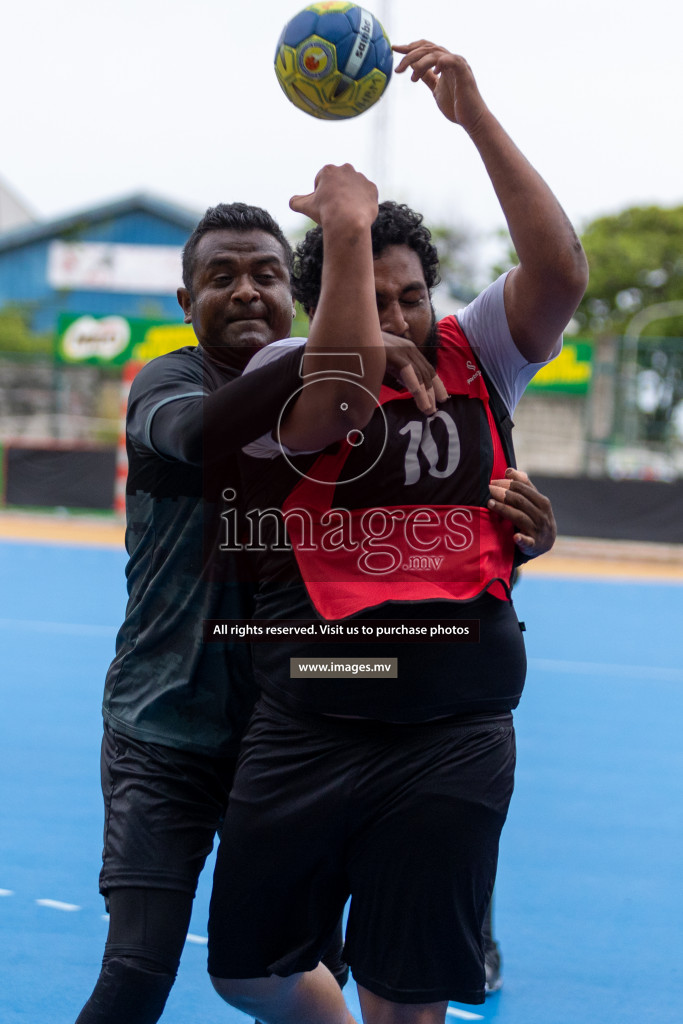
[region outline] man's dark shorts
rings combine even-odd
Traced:
[[[198,878],[222,822],[233,778],[236,758],[232,757],[212,757],[136,740],[114,731],[105,724],[101,758],[101,772],[105,811],[103,865],[100,877],[100,890],[105,897],[110,888],[139,887],[170,889],[195,894]]]
[[[512,792],[515,755],[514,731],[511,714],[401,725],[309,715],[283,708],[262,697],[245,738],[217,859],[209,927],[209,971],[215,977],[244,978],[291,974],[315,968],[348,896],[352,895],[345,952],[357,982],[381,997],[404,1004],[448,1000],[484,1002],[482,926],[495,878],[499,838]]]

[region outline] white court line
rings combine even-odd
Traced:
[[[14,891],[7,889],[0,889],[0,897],[8,897],[14,895]]]
[[[675,668],[631,665],[625,665],[610,663],[588,662],[530,658],[528,662],[529,667],[542,671],[558,672],[569,674],[588,674],[617,676],[633,678],[642,677],[679,682],[683,682],[683,670]]]
[[[483,1016],[449,1006],[446,1012],[448,1016],[463,1020],[484,1020]]]
[[[68,912],[80,911],[82,908],[78,905],[50,899],[36,899],[35,902],[37,905]]]
[[[541,671],[559,672],[565,674],[583,674],[646,678],[683,683],[683,670],[675,668],[615,664],[609,663],[530,658],[528,662],[529,667]],[[39,632],[75,635],[113,636],[119,626],[94,625],[73,623],[63,623],[48,621],[7,619],[0,619],[0,629],[20,629]]]
[[[117,626],[92,625],[84,624],[29,620],[0,619],[0,628],[9,629],[16,629],[47,633],[60,633],[72,635],[87,635],[110,636],[116,633]]]

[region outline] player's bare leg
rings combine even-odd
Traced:
[[[212,977],[214,987],[224,1000],[245,1013],[260,1020],[264,1024],[356,1024],[348,1009],[338,983],[330,972],[322,963],[312,971],[293,975],[285,978],[276,976],[252,979],[224,979]]]
[[[448,1001],[419,1004],[405,1004],[389,1001],[377,995],[358,985],[358,991],[363,1017],[364,1024],[444,1024],[448,1005]]]

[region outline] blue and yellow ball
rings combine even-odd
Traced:
[[[330,0],[309,5],[290,20],[283,30],[277,45],[275,60],[275,72],[280,85],[288,99],[298,108],[319,119],[338,120],[355,117],[370,108],[384,93],[392,74],[392,56],[391,45],[381,24],[369,11],[352,3]]]

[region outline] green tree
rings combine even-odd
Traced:
[[[619,214],[597,218],[588,225],[582,235],[582,242],[589,261],[590,279],[587,291],[577,313],[581,333],[595,335],[607,332],[622,334],[633,316],[644,308],[666,302],[683,299],[683,206],[668,209],[655,206],[630,208]],[[683,337],[683,315],[655,321],[644,329],[643,335],[654,337]]]
[[[433,241],[439,253],[441,279],[446,285],[451,296],[468,303],[480,290],[475,283],[477,276],[476,264],[477,260],[476,254],[477,240],[471,231],[466,227],[450,225],[429,225]]]
[[[36,333],[29,328],[29,312],[19,305],[6,305],[0,309],[0,352],[9,354],[18,353],[30,355],[51,355],[53,350],[53,339],[51,333]]]

